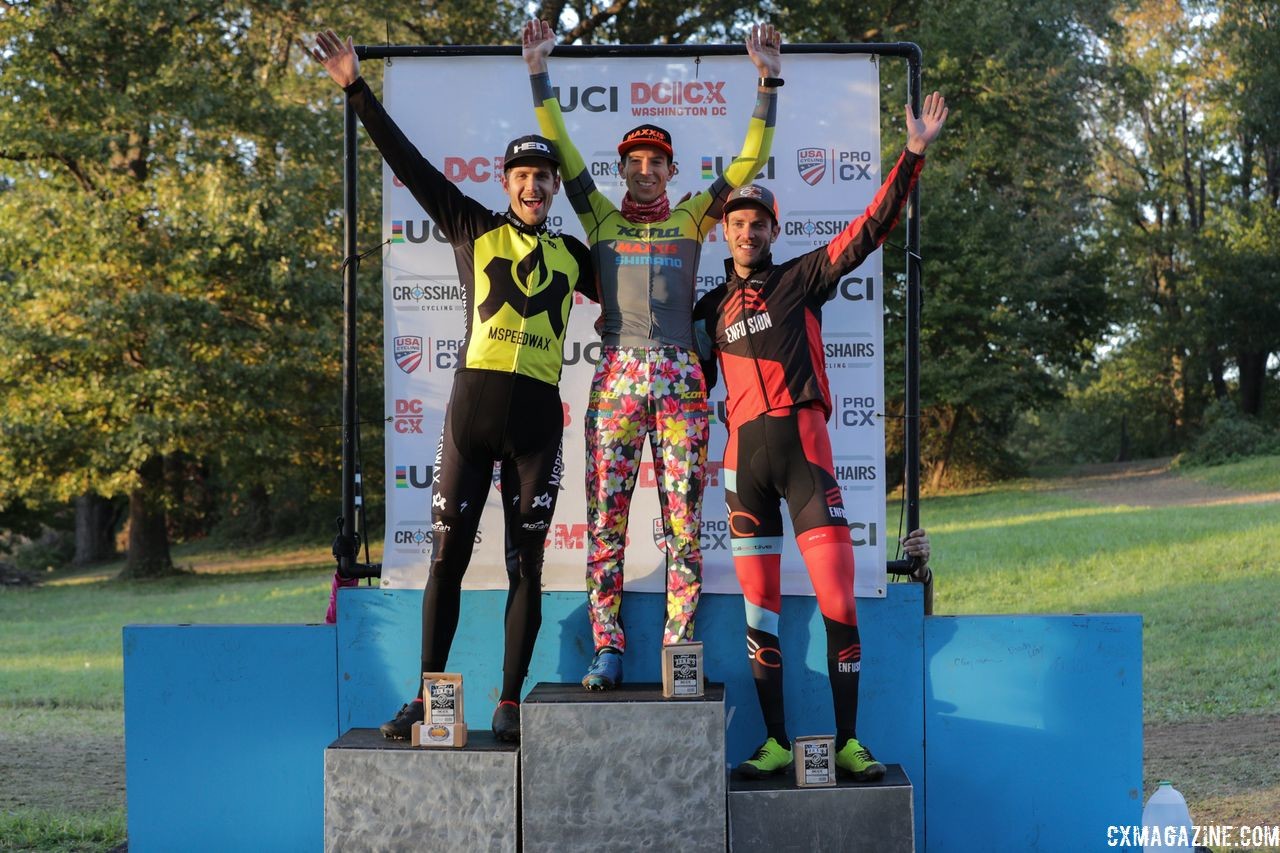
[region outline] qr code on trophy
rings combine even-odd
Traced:
[[[696,681],[698,677],[697,655],[692,654],[673,654],[672,659],[673,678],[678,681],[692,680]]]

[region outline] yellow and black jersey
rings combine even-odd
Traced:
[[[577,238],[526,225],[510,211],[497,214],[464,194],[416,150],[388,114],[361,77],[346,89],[349,102],[387,163],[451,244],[466,302],[466,332],[458,368],[514,373],[557,386],[561,372],[563,344],[575,290],[598,302],[597,287],[589,250]]]

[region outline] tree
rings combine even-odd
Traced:
[[[922,225],[926,296],[922,342],[922,460],[932,487],[971,477],[1009,472],[1017,466],[1006,445],[1019,413],[1044,404],[1059,395],[1061,377],[1080,368],[1091,356],[1109,311],[1098,259],[1084,238],[1092,224],[1084,183],[1093,153],[1079,131],[1087,117],[1087,98],[1100,87],[1100,67],[1094,47],[1096,33],[1107,26],[1107,3],[1076,4],[1046,0],[1016,6],[958,1],[935,6],[909,32],[924,48],[927,61],[926,88],[945,91],[954,109],[946,133],[930,153]]]
[[[22,498],[66,501],[86,493],[129,496],[128,576],[150,576],[171,571],[165,517],[174,497],[165,480],[166,461],[182,456],[216,465],[234,481],[271,483],[303,465],[322,473],[337,455],[313,426],[335,420],[337,365],[335,157],[341,122],[315,80],[296,74],[295,39],[310,27],[292,4],[193,2],[8,3],[0,16],[0,117],[6,128],[0,160],[10,190],[0,194],[0,268],[8,280],[0,299],[6,334],[0,342],[0,403],[6,414],[0,437],[0,505]]]
[[[1104,155],[1094,181],[1105,226],[1099,237],[1112,243],[1111,287],[1125,310],[1120,328],[1128,348],[1147,348],[1162,355],[1159,383],[1166,387],[1167,449],[1178,450],[1195,433],[1208,401],[1234,395],[1242,412],[1256,415],[1261,409],[1268,360],[1280,347],[1280,232],[1277,228],[1277,194],[1280,190],[1280,137],[1272,120],[1280,95],[1269,51],[1279,47],[1280,4],[1193,4],[1170,0],[1149,0],[1122,14],[1108,46],[1118,85],[1104,105],[1098,135]]]

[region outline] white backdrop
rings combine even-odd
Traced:
[[[387,536],[381,584],[385,587],[422,587],[430,554],[431,470],[466,317],[452,250],[384,164],[383,199],[385,322]],[[668,189],[673,200],[705,188],[740,149],[756,94],[756,70],[745,56],[551,59],[551,71],[570,132],[602,191],[619,204],[624,191],[616,172],[616,145],[623,132],[640,123],[657,123],[672,132],[679,171]],[[759,179],[778,194],[783,232],[773,249],[780,261],[824,245],[871,201],[881,181],[878,66],[872,57],[857,55],[786,55],[771,161]],[[498,179],[505,142],[537,130],[525,66],[518,57],[397,58],[386,67],[384,104],[408,137],[465,193],[499,212],[508,204]],[[823,315],[829,375],[835,407],[830,423],[837,469],[856,549],[857,596],[884,596],[885,578],[882,274],[879,252],[845,279]],[[583,590],[586,554],[583,413],[600,343],[592,328],[598,308],[579,297],[570,319],[561,388],[565,409],[563,486],[545,556],[544,585],[547,589]],[[716,388],[703,526],[704,589],[709,592],[738,592],[730,555],[721,471],[725,440],[722,385]],[[653,536],[661,527],[651,462],[647,449],[629,525],[625,588],[637,591],[663,591],[665,562]],[[486,505],[466,586],[478,589],[504,588],[502,515],[495,489]],[[704,246],[698,282],[700,294],[723,280],[726,252],[719,230]],[[813,594],[788,526],[788,547],[783,556],[783,593]],[[582,238],[584,233],[562,190],[551,210],[551,226]]]

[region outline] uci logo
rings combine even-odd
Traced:
[[[589,86],[581,88],[572,85],[565,90],[560,87],[553,87],[552,92],[563,113],[572,112],[580,106],[585,110],[591,112],[618,112],[618,87]],[[561,92],[568,92],[564,96]]]
[[[438,226],[433,224],[430,220],[424,219],[420,220],[392,220],[392,243],[399,243],[407,242],[417,244],[423,243],[430,239],[440,243],[448,243],[448,240]]]
[[[602,343],[595,341],[583,343],[573,341],[566,344],[563,357],[563,364],[567,366],[585,361],[594,365],[599,363],[602,352]]]
[[[395,465],[395,489],[427,489],[432,485],[434,466],[403,465]]]
[[[865,277],[851,276],[841,280],[839,284],[839,292],[842,298],[848,301],[860,301],[875,302],[875,290],[874,277]]]

